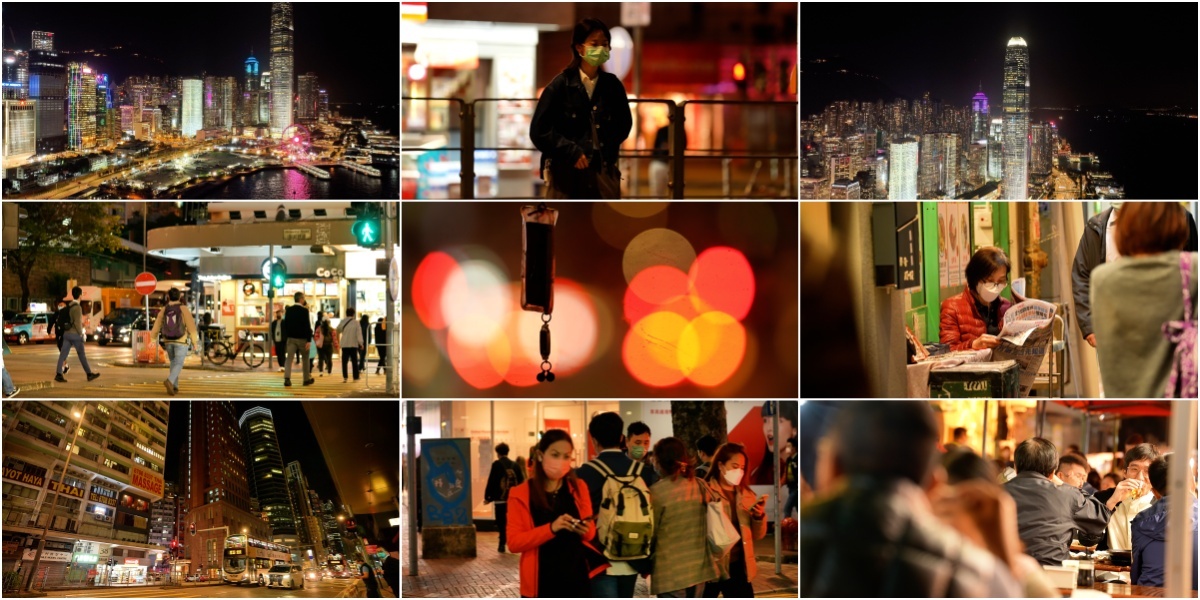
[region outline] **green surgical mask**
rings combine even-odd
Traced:
[[[585,54],[583,55],[583,59],[593,66],[597,67],[607,62],[610,56],[609,51],[607,48],[600,46],[585,46]]]
[[[644,456],[645,452],[645,448],[641,446],[631,446],[630,451],[631,457],[636,460],[640,460]]]

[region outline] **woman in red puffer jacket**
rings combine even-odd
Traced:
[[[962,293],[947,299],[942,303],[940,317],[940,342],[950,345],[950,351],[975,350],[996,347],[999,343],[997,336],[1001,330],[1003,316],[1012,305],[1011,301],[1001,298],[1000,294],[1007,285],[1010,268],[1010,261],[999,247],[981,247],[972,257],[965,270],[968,285]]]

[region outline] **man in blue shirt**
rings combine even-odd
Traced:
[[[1174,461],[1171,454],[1152,461],[1148,471],[1149,479],[1156,502],[1136,515],[1131,521],[1132,551],[1131,581],[1135,585],[1157,587],[1165,587],[1165,548],[1168,508],[1168,503],[1178,500],[1173,496],[1168,501],[1167,492],[1167,484],[1169,463]],[[1193,538],[1197,531],[1197,506],[1196,499],[1185,496],[1182,501],[1192,503],[1190,514],[1191,523],[1190,530]],[[1197,562],[1193,559],[1192,587],[1197,590]]]

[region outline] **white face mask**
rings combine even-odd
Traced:
[[[733,469],[725,472],[724,477],[729,484],[735,486],[739,484],[743,476],[744,470],[742,469]]]
[[[976,291],[984,302],[989,304],[997,298],[1006,286],[1005,284],[1001,284],[981,282],[977,285]]]

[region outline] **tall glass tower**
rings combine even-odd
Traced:
[[[1014,200],[1027,200],[1028,165],[1029,161],[1029,57],[1027,43],[1020,37],[1013,37],[1008,42],[1005,57],[1003,73],[1003,199]]]
[[[248,410],[241,416],[239,423],[250,466],[249,478],[251,491],[259,501],[263,510],[267,512],[272,532],[272,542],[293,545],[297,540],[297,527],[292,499],[287,486],[282,457],[271,411],[262,407],[255,407]]]
[[[270,39],[270,68],[272,75],[270,87],[271,96],[270,129],[272,138],[280,138],[287,127],[293,124],[294,88],[294,38],[293,12],[292,3],[272,3]]]
[[[181,133],[183,137],[194,137],[199,130],[203,128],[203,93],[204,81],[198,78],[183,78],[182,83],[182,106]]]
[[[978,142],[987,138],[988,130],[989,110],[987,97],[980,88],[979,92],[972,98],[972,130],[970,142]]]
[[[888,200],[916,200],[918,193],[918,141],[909,137],[889,144],[889,158],[890,170],[888,178]]]

